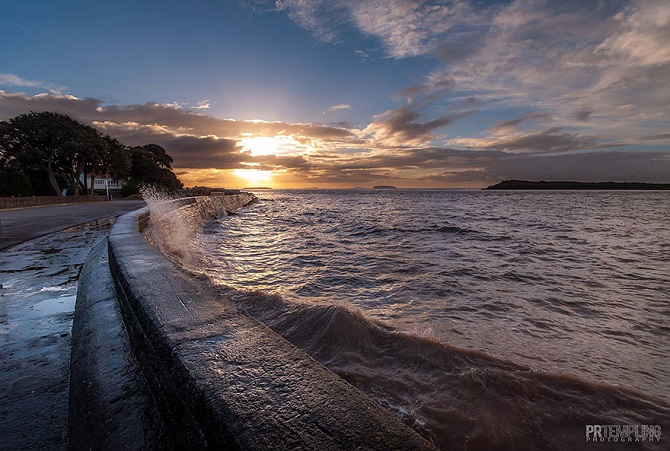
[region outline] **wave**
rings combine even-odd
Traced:
[[[366,225],[356,224],[350,226],[345,234],[349,236],[356,237],[386,236],[391,235],[418,234],[434,233],[448,235],[479,235],[478,232],[470,229],[449,224],[445,225],[437,225],[417,227],[413,228],[409,227],[386,227],[375,225]]]
[[[405,422],[442,449],[576,449],[586,447],[585,426],[595,424],[623,424],[660,425],[662,430],[670,430],[670,406],[663,401],[624,387],[584,381],[567,374],[551,374],[489,356],[481,352],[463,349],[425,337],[412,336],[365,317],[362,313],[343,305],[318,305],[291,303],[278,295],[255,291],[238,290],[219,286],[220,293],[346,380],[398,415]],[[663,449],[659,442],[644,442],[645,449]]]

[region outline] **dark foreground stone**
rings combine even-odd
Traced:
[[[68,418],[70,450],[108,449],[153,449],[169,447],[160,417],[150,396],[145,380],[132,354],[127,334],[123,324],[108,263],[107,240],[103,239],[90,253],[81,272],[73,325]]]

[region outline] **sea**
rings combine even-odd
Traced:
[[[527,191],[364,189],[358,190],[267,190],[255,192],[258,200],[234,214],[210,221],[190,240],[194,257],[184,266],[215,284],[219,292],[381,404],[442,449],[670,449],[670,191]]]

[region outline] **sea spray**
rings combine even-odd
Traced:
[[[254,195],[250,193],[237,193],[219,196],[176,197],[151,187],[147,187],[140,190],[149,207],[150,218],[142,232],[151,243],[173,260],[187,264],[191,264],[193,260],[193,249],[196,232],[201,231],[205,220],[224,217],[255,199]]]
[[[150,186],[141,188],[141,193],[149,208],[150,214],[150,219],[147,226],[143,231],[145,238],[167,256],[182,262],[188,263],[192,261],[193,255],[190,245],[194,230],[183,209],[174,203],[178,198]]]

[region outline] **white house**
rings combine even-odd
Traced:
[[[119,180],[115,179],[110,176],[106,175],[107,176],[95,176],[95,183],[93,189],[95,191],[115,191],[119,190],[123,187],[125,183],[123,180]],[[92,179],[90,174],[86,178],[86,183],[87,189],[91,190],[91,183]],[[83,174],[81,177],[83,184]]]
[[[95,186],[92,188],[95,190],[107,190],[105,189],[114,190],[118,190],[122,188],[125,183],[121,180],[114,179],[110,177],[95,177]],[[91,179],[88,177],[87,182],[88,188],[91,189]]]

